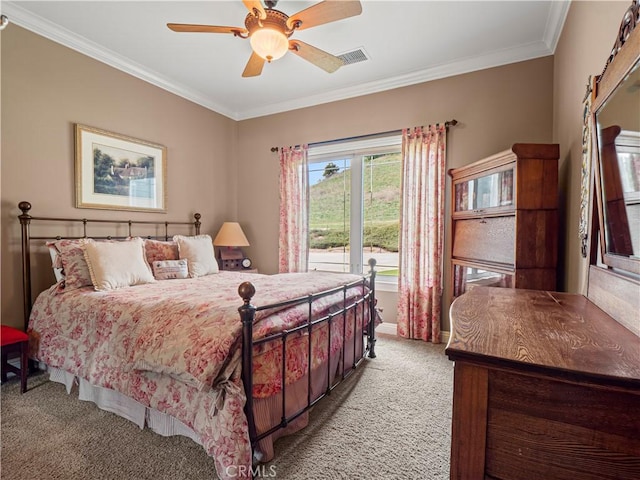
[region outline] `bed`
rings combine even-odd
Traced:
[[[136,271],[137,256],[132,261],[125,252],[142,250],[147,265],[156,264],[149,256],[175,242],[179,244],[178,260],[164,262],[176,268],[184,253],[190,268],[199,265],[197,258],[188,257],[188,246],[211,238],[200,233],[200,215],[195,213],[193,222],[164,222],[74,219],[35,217],[30,214],[31,204],[21,201],[22,254],[25,326],[30,335],[30,357],[49,370],[51,379],[66,384],[68,392],[77,384],[79,397],[165,435],[182,434],[201,444],[214,461],[219,478],[251,478],[254,463],[273,459],[273,442],[280,436],[305,427],[309,410],[358,367],[367,355],[375,358],[375,261],[370,261],[371,272],[365,276],[317,272],[271,275],[221,271],[199,275],[170,275],[168,279],[146,278],[123,288],[107,288],[114,277],[99,271],[117,268],[117,264],[126,264],[127,276]],[[52,266],[59,281],[39,294],[32,303],[32,250],[41,250],[45,241],[51,254]],[[91,275],[91,284],[73,284],[76,271],[64,248],[79,243]],[[48,232],[53,224],[60,224],[66,235],[31,235],[31,227],[40,221]],[[89,228],[96,224],[101,233],[108,223],[118,235],[89,235]],[[186,234],[170,235],[174,228],[191,230]],[[54,251],[67,261],[65,271]],[[117,252],[117,257],[108,257],[107,252]]]

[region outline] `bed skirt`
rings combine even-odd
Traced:
[[[146,427],[163,436],[181,435],[189,438],[198,444],[202,445],[199,435],[192,429],[174,417],[142,404],[123,394],[111,389],[94,385],[82,378],[76,376],[69,372],[40,363],[40,368],[48,371],[50,380],[64,385],[69,395],[77,385],[79,400],[93,402],[98,408],[115,414],[132,422],[142,430]],[[280,422],[282,414],[282,399],[281,392],[270,397],[253,399],[254,418],[258,432],[265,431]],[[285,427],[260,440],[254,450],[254,462],[268,462],[274,458],[274,442],[280,437],[294,433],[308,426],[308,411],[303,413]],[[313,371],[311,385],[311,400],[315,399],[325,393],[328,384],[334,384],[336,375],[343,370],[340,351],[331,356],[331,367],[327,370],[326,362]],[[308,375],[306,374],[299,379],[286,387],[286,414],[291,415],[303,409],[307,403]],[[345,359],[353,359],[353,345],[347,344],[345,350]],[[356,355],[361,354],[362,346],[357,346]]]
[[[181,435],[190,438],[195,442],[202,445],[199,435],[192,429],[173,417],[157,410],[143,405],[127,396],[114,390],[94,385],[83,379],[61,369],[45,366],[49,373],[51,381],[64,384],[68,394],[71,394],[74,385],[78,385],[78,396],[79,400],[92,402],[102,410],[111,412],[132,422],[142,429],[146,426],[155,432],[163,436]]]

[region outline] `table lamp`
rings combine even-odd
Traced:
[[[220,269],[225,270],[240,270],[246,266],[252,265],[244,255],[240,247],[248,246],[250,245],[239,223],[235,222],[224,222],[213,242],[214,246],[218,247],[218,260]]]

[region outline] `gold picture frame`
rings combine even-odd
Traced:
[[[165,146],[88,126],[75,124],[75,164],[76,186],[76,208],[83,208],[157,212],[166,214],[167,180],[167,154]]]

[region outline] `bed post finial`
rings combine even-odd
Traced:
[[[255,288],[251,282],[242,282],[238,288],[238,293],[242,298],[244,303],[238,310],[240,314],[243,328],[242,341],[242,379],[246,397],[245,412],[249,428],[249,433],[252,451],[253,451],[256,435],[256,430],[253,412],[253,365],[252,361],[253,345],[253,324],[255,317],[256,307],[251,304],[251,300],[255,293]]]
[[[27,331],[29,318],[31,310],[31,284],[30,261],[30,223],[32,218],[29,212],[32,206],[29,202],[23,201],[18,204],[19,209],[23,212],[18,216],[21,226],[22,248],[22,265],[23,287],[23,313],[24,331]]]
[[[238,293],[244,301],[245,305],[249,304],[252,298],[255,294],[255,288],[251,282],[243,282],[238,288]]]
[[[29,202],[25,201],[21,201],[18,205],[19,209],[22,211],[22,215],[18,216],[22,221],[23,216],[29,217],[29,219],[32,218],[28,214],[29,210],[33,207],[32,206]]]
[[[199,213],[195,213],[194,216],[195,221],[194,222],[195,230],[195,234],[198,235],[200,234],[201,221],[200,223],[201,214]]]

